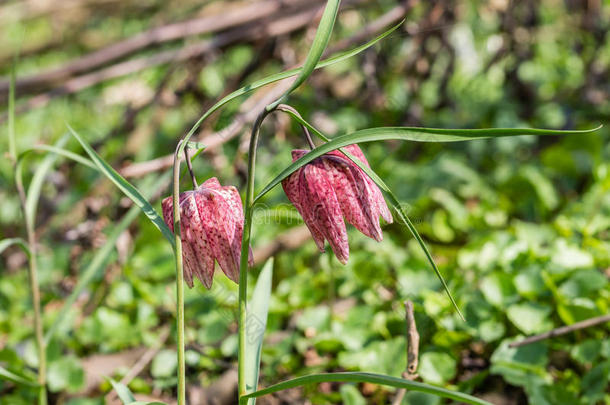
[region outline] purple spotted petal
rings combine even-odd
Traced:
[[[183,249],[184,273],[186,284],[193,287],[193,274],[208,288],[212,286],[214,271],[214,261],[216,260],[225,274],[236,283],[239,279],[239,262],[244,220],[243,208],[239,194],[235,187],[223,187],[216,178],[210,178],[194,191],[180,193],[181,237]],[[173,211],[172,197],[163,200],[162,205],[164,220],[173,232]],[[252,262],[251,251],[248,262]]]
[[[207,245],[200,218],[196,208],[194,192],[191,191],[180,194],[181,226],[181,237],[183,252],[183,272],[186,283],[189,287],[193,288],[193,273],[207,288],[211,288],[214,270],[214,259],[209,247]],[[173,202],[171,196],[163,200],[162,204],[164,220],[173,232]]]
[[[345,224],[339,203],[327,171],[325,170],[323,162],[315,160],[313,162],[303,167],[301,175],[300,188],[300,192],[304,197],[302,201],[305,215],[304,219],[317,227],[320,232],[329,243],[339,261],[345,265],[349,257],[349,248]]]
[[[236,220],[228,203],[220,192],[212,189],[206,189],[200,187],[197,191],[199,195],[197,199],[197,207],[199,211],[207,240],[215,258],[218,262],[223,272],[231,279],[237,283],[239,279],[239,251],[235,252],[233,248],[233,241],[236,236]]]
[[[346,220],[367,236],[372,238],[378,241],[382,241],[382,232],[379,223],[379,214],[374,202],[373,196],[367,183],[364,178],[365,174],[348,159],[341,157],[329,156],[324,158],[324,163],[329,174],[332,174],[332,185],[334,189],[343,214]]]

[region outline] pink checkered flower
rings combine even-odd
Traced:
[[[349,246],[344,218],[365,235],[379,241],[383,240],[379,219],[380,215],[387,223],[392,223],[393,218],[377,185],[354,163],[339,151],[335,150],[323,155],[302,167],[281,182],[288,198],[299,212],[307,225],[319,250],[323,252],[325,240],[329,241],[330,246],[338,259],[343,264],[347,263],[349,256]],[[360,148],[355,144],[343,148],[370,167]],[[292,150],[293,162],[310,151],[304,150]]]
[[[179,196],[181,223],[181,236],[183,252],[184,272],[184,277],[188,286],[193,288],[193,273],[207,288],[211,288],[216,260],[225,274],[232,280],[237,283],[239,279],[240,256],[244,219],[243,208],[241,198],[236,188],[232,186],[221,186],[218,180],[214,177],[207,180],[195,190],[183,192]],[[162,200],[162,208],[164,220],[173,232],[174,221],[172,196]],[[249,261],[252,262],[252,256],[250,251]]]

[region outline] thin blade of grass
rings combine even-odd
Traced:
[[[39,384],[35,381],[28,379],[25,377],[14,373],[0,366],[0,379],[8,380],[16,384],[24,385],[32,387],[39,387]]]
[[[77,162],[93,169],[98,170],[97,166],[90,160],[82,156],[70,151],[66,149],[55,146],[47,145],[35,145],[20,153],[18,159],[20,161],[28,155],[33,152],[39,151],[44,152],[51,152],[58,155],[62,156]]]
[[[118,382],[111,378],[106,378],[111,384],[113,388],[116,392],[119,398],[124,405],[128,405],[137,402],[133,394],[126,385],[122,384],[123,383]]]
[[[175,247],[174,235],[158,213],[136,187],[135,187],[124,178],[102,158],[94,150],[69,124],[68,128],[74,137],[78,140],[98,169],[102,173],[110,180],[128,197],[136,204],[161,232],[165,238],[169,241],[173,248]]]
[[[26,213],[26,218],[29,218],[33,222],[35,222],[37,208],[41,192],[45,177],[47,176],[51,168],[57,159],[57,155],[53,154],[48,154],[43,160],[34,173],[28,188],[25,207]],[[65,135],[58,140],[54,146],[61,149],[67,142],[69,137]]]
[[[24,252],[29,256],[30,256],[30,250],[27,243],[24,239],[20,238],[5,238],[7,239],[0,240],[0,254],[9,247],[13,245],[17,245],[21,247]]]

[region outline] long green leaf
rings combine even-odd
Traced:
[[[466,321],[450,291],[448,286],[436,264],[429,250],[412,222],[404,211],[399,201],[391,190],[376,173],[357,158],[345,150],[341,150],[345,155],[362,169],[377,185],[381,190],[385,197],[390,203],[399,219],[399,221],[408,228],[410,232],[417,241],[426,256],[427,260],[439,279],[446,293],[461,319]]]
[[[306,59],[296,79],[285,93],[274,102],[267,107],[268,112],[272,110],[286,98],[291,93],[303,83],[311,74],[316,67],[330,39],[340,4],[340,0],[328,0],[313,41]]]
[[[325,382],[369,383],[401,388],[430,394],[450,399],[464,403],[476,405],[493,405],[488,402],[470,395],[422,383],[385,375],[371,373],[353,372],[341,372],[338,373],[314,374],[295,378],[291,380],[285,381],[243,396],[240,399],[240,404],[245,404],[248,399],[258,397],[283,390],[310,384]]]
[[[0,254],[9,247],[13,245],[17,245],[21,247],[24,252],[29,256],[30,256],[30,251],[27,243],[24,239],[20,238],[5,238],[7,239],[0,240]]]
[[[45,340],[47,344],[62,325],[67,314],[70,310],[77,299],[85,289],[103,269],[109,258],[120,235],[127,229],[140,213],[141,209],[137,206],[133,206],[123,217],[119,222],[112,227],[112,231],[108,236],[105,243],[96,253],[83,272],[79,276],[77,284],[64,302],[58,314],[50,328],[46,331]],[[145,196],[151,195],[154,191],[157,185],[166,181],[171,175],[171,171],[167,171],[162,177],[152,180],[143,186]]]
[[[127,386],[119,382],[118,382],[111,378],[107,378],[110,382],[113,388],[124,405],[128,405],[136,402],[136,400],[132,393]]]
[[[0,366],[0,379],[8,380],[14,383],[28,386],[33,387],[39,387],[39,384],[35,381],[30,380],[23,376],[14,373]]]
[[[220,108],[231,101],[241,96],[249,93],[261,87],[296,75],[301,72],[302,67],[297,68],[274,74],[254,82],[238,89],[229,94],[217,102],[203,114],[188,132],[184,139],[188,141],[200,126],[204,120]],[[364,44],[347,51],[336,54],[326,59],[321,61],[316,65],[315,69],[322,68],[340,62],[356,55],[369,48],[388,36],[397,29],[404,23],[404,18],[402,21],[370,41]]]
[[[246,386],[249,391],[257,389],[260,366],[260,357],[267,320],[271,288],[273,268],[273,258],[271,258],[264,265],[254,289],[251,301],[247,308],[246,335],[247,335],[246,344]],[[255,405],[255,398],[248,403],[251,405]]]
[[[42,187],[44,183],[44,179],[48,174],[52,166],[57,159],[57,155],[53,154],[48,154],[43,160],[34,173],[28,188],[25,207],[26,213],[26,218],[34,223],[35,223],[36,212]],[[66,144],[70,137],[64,135],[56,142],[55,147],[61,149]]]
[[[162,233],[164,237],[168,240],[173,247],[175,247],[174,235],[157,212],[147,200],[142,195],[139,190],[126,180],[103,159],[93,149],[73,128],[68,125],[69,130],[82,146],[100,171],[110,180],[128,197],[135,203]]]
[[[291,164],[266,185],[253,201],[258,200],[296,170],[320,156],[333,150],[352,144],[394,139],[421,142],[451,142],[500,137],[505,137],[525,135],[568,135],[589,133],[598,130],[601,126],[593,129],[583,130],[557,130],[508,128],[488,129],[445,129],[410,127],[390,127],[372,128],[356,131],[350,134],[339,136],[313,150]]]
[[[139,401],[135,401],[128,404],[129,405],[168,405],[165,403],[156,401],[152,402]]]

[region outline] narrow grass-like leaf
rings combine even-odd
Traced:
[[[475,405],[493,405],[488,402],[470,395],[422,383],[385,375],[371,373],[353,372],[340,372],[338,373],[315,374],[299,377],[278,383],[271,386],[243,396],[240,399],[240,404],[245,404],[248,399],[253,398],[288,389],[307,385],[325,382],[370,383],[406,389],[430,394],[454,400],[463,403]]]
[[[70,159],[93,169],[98,170],[97,166],[90,160],[82,156],[70,151],[66,149],[55,146],[47,145],[35,145],[20,153],[18,158],[19,162],[29,154],[37,151],[50,152]]]
[[[118,382],[111,378],[107,378],[110,383],[120,399],[124,405],[129,405],[137,401],[134,396],[127,386],[119,382]]]
[[[240,88],[227,95],[217,102],[202,115],[189,131],[184,139],[188,141],[204,121],[212,114],[220,108],[231,101],[241,96],[249,93],[264,86],[296,75],[301,72],[302,67],[297,68],[274,74],[261,79]],[[347,51],[338,53],[326,59],[321,61],[316,65],[315,69],[322,68],[342,61],[352,57],[360,53],[374,45],[388,36],[397,29],[404,23],[404,19],[383,33],[366,43]]]
[[[316,67],[330,39],[333,29],[339,7],[340,0],[328,0],[313,41],[306,59],[296,79],[284,94],[271,104],[267,106],[267,110],[271,111],[308,78]]]
[[[16,73],[16,69],[17,59],[16,56],[11,67],[10,76],[9,88],[8,111],[8,134],[9,154],[12,159],[16,159],[17,155],[16,145],[15,128],[14,122],[15,112],[15,93]]]
[[[167,405],[166,403],[160,402],[152,402],[134,401],[136,402],[132,402],[128,405]]]
[[[255,390],[258,385],[258,381],[260,366],[260,357],[267,320],[271,288],[273,268],[273,258],[270,258],[264,265],[254,289],[252,298],[247,308],[246,335],[246,363],[245,367],[246,371],[246,387],[248,391]],[[248,403],[251,405],[255,405],[255,398]]]
[[[21,247],[24,252],[29,256],[30,256],[30,250],[27,243],[24,239],[20,238],[5,238],[7,239],[0,240],[0,254],[9,247],[13,245],[17,245]]]
[[[374,181],[381,190],[387,201],[389,201],[399,219],[399,221],[408,228],[410,232],[417,241],[426,256],[427,260],[439,279],[446,293],[461,319],[465,321],[465,319],[451,293],[445,280],[433,259],[429,250],[412,222],[404,211],[399,201],[391,190],[375,172],[364,164],[357,158],[350,153],[344,150],[340,151],[356,164]]]
[[[96,252],[93,258],[78,278],[78,282],[70,294],[65,300],[58,314],[50,328],[46,331],[45,340],[47,344],[62,325],[67,314],[77,299],[86,288],[104,268],[110,255],[114,249],[116,242],[119,237],[131,224],[138,216],[142,210],[137,206],[133,206],[123,217],[118,223],[113,225],[111,233],[107,237],[106,241],[102,247]],[[164,175],[159,178],[150,181],[143,186],[144,194],[147,196],[153,193],[157,186],[168,180],[171,175],[171,171],[167,171]]]
[[[103,159],[93,149],[73,128],[68,125],[68,127],[73,136],[78,140],[98,169],[101,172],[110,180],[128,197],[135,203],[162,233],[164,237],[168,240],[173,247],[175,247],[174,235],[157,212],[142,194]]]
[[[557,130],[508,128],[488,129],[448,129],[405,127],[390,127],[372,128],[356,131],[350,134],[339,136],[316,148],[291,164],[266,185],[253,201],[258,200],[296,170],[320,156],[331,151],[351,144],[387,140],[402,140],[422,142],[451,142],[500,137],[507,137],[525,135],[547,136],[552,135],[570,135],[590,133],[598,130],[601,126],[593,129],[583,130]]]
[[[2,379],[13,382],[13,383],[33,387],[39,387],[39,384],[35,381],[29,379],[23,376],[14,373],[0,366],[0,379]]]
[[[57,159],[57,155],[53,154],[48,154],[43,160],[34,173],[28,188],[25,207],[26,213],[26,217],[35,224],[36,213],[41,191],[45,178],[48,174],[52,166]],[[67,142],[69,138],[66,134],[56,142],[55,147],[61,149]]]

